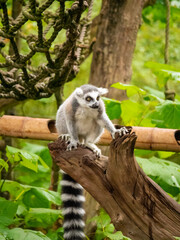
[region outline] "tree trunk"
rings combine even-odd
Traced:
[[[75,150],[67,152],[66,149],[66,144],[60,140],[49,144],[49,148],[54,161],[59,166],[79,183],[97,200],[110,216],[116,230],[121,230],[125,235],[133,240],[173,240],[175,236],[180,237],[180,205],[171,198],[153,181],[148,177],[144,173],[137,163],[134,157],[134,150],[135,142],[137,137],[133,132],[122,137],[116,136],[116,139],[111,142],[109,158],[102,156],[100,160],[97,159],[91,150],[81,147]]]
[[[137,35],[138,30],[141,24],[141,20],[142,10],[144,6],[149,1],[139,0],[135,1],[129,0],[103,0],[101,13],[99,19],[99,25],[96,38],[97,38],[93,51],[93,59],[91,67],[90,83],[96,85],[96,86],[107,87],[110,91],[108,96],[113,98],[122,100],[126,95],[122,91],[120,95],[120,90],[109,88],[113,83],[118,82],[122,82],[126,83],[130,81],[132,72],[131,67],[132,60],[133,54],[135,47]]]

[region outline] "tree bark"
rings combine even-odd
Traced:
[[[66,143],[60,140],[49,144],[49,148],[54,161],[59,166],[79,183],[97,200],[110,216],[116,230],[121,230],[125,235],[133,240],[170,240],[175,238],[173,236],[180,237],[180,205],[171,198],[152,180],[148,177],[144,173],[137,163],[134,157],[134,150],[135,142],[137,137],[133,132],[122,137],[116,136],[116,139],[111,142],[110,147],[110,153],[109,158],[102,156],[101,159],[96,159],[96,157],[91,150],[80,146],[75,150],[67,152],[66,149]]]
[[[117,82],[121,82],[126,83],[130,81],[132,73],[131,66],[133,54],[135,47],[137,35],[138,30],[141,24],[141,20],[142,10],[147,1],[141,0],[134,1],[130,0],[103,0],[102,7],[99,20],[99,26],[97,31],[96,42],[94,46],[93,53],[93,58],[91,68],[90,83],[98,86],[105,87],[109,88],[113,83]],[[125,96],[125,93],[121,91],[116,89],[110,88],[109,97],[122,100]]]

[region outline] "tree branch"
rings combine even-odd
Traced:
[[[134,240],[144,239],[145,240],[162,240],[166,239],[170,240],[175,238],[172,236],[180,236],[180,205],[171,198],[153,181],[148,177],[144,173],[137,163],[134,157],[134,148],[137,136],[133,133],[120,137],[116,135],[116,139],[111,142],[110,147],[110,154],[107,162],[107,157],[102,156],[100,160],[93,154],[91,150],[79,146],[78,149],[68,152],[66,150],[66,145],[63,141],[59,140],[54,143],[49,143],[49,149],[55,163],[79,183],[97,200],[110,216],[116,230],[120,230],[127,236]]]

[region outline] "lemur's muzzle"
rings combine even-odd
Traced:
[[[91,108],[96,109],[99,107],[98,103],[94,103],[91,107]]]

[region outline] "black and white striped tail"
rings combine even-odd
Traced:
[[[64,240],[81,240],[85,239],[85,236],[83,231],[84,227],[84,223],[83,218],[85,212],[83,208],[83,203],[85,199],[83,195],[83,190],[82,186],[73,180],[70,176],[65,173],[63,173],[63,178],[61,182],[62,190],[61,197],[63,204],[63,209],[64,221],[63,225],[64,229]]]

